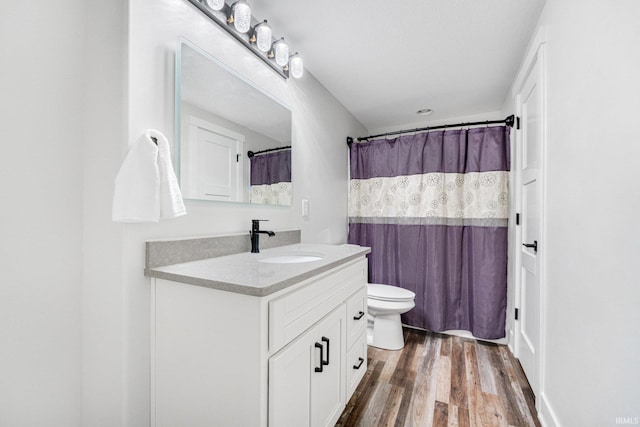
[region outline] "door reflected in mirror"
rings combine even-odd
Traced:
[[[186,40],[179,40],[176,57],[176,103],[177,155],[176,163],[183,197],[188,199],[279,205],[291,205],[292,197],[291,162],[291,111],[277,100],[258,89],[217,60]]]

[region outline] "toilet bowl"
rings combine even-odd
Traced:
[[[411,291],[399,287],[379,284],[367,284],[367,306],[369,315],[368,322],[367,341],[369,345],[383,349],[394,350],[398,350],[404,348],[404,341],[400,316],[415,307],[415,294]]]

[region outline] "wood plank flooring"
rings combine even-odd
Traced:
[[[368,368],[364,378],[346,407],[336,425],[343,427],[360,426],[364,427],[385,426],[484,427],[499,426],[510,427],[541,426],[535,414],[534,396],[519,363],[505,346],[406,328],[404,332],[406,346],[400,351],[389,351],[368,347]]]

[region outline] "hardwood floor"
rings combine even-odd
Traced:
[[[400,351],[389,351],[368,347],[368,368],[364,378],[340,417],[337,426],[361,426],[365,427],[382,426],[449,426],[472,427],[501,426],[540,426],[534,407],[534,396],[519,363],[505,346],[406,328],[404,332],[406,346]]]

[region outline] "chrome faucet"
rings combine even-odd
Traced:
[[[259,226],[260,221],[269,221],[267,220],[258,220],[254,219],[252,222],[252,228],[250,233],[251,241],[251,253],[259,253],[259,234],[261,233],[266,234],[270,237],[275,236],[274,231],[260,230],[260,224]]]

